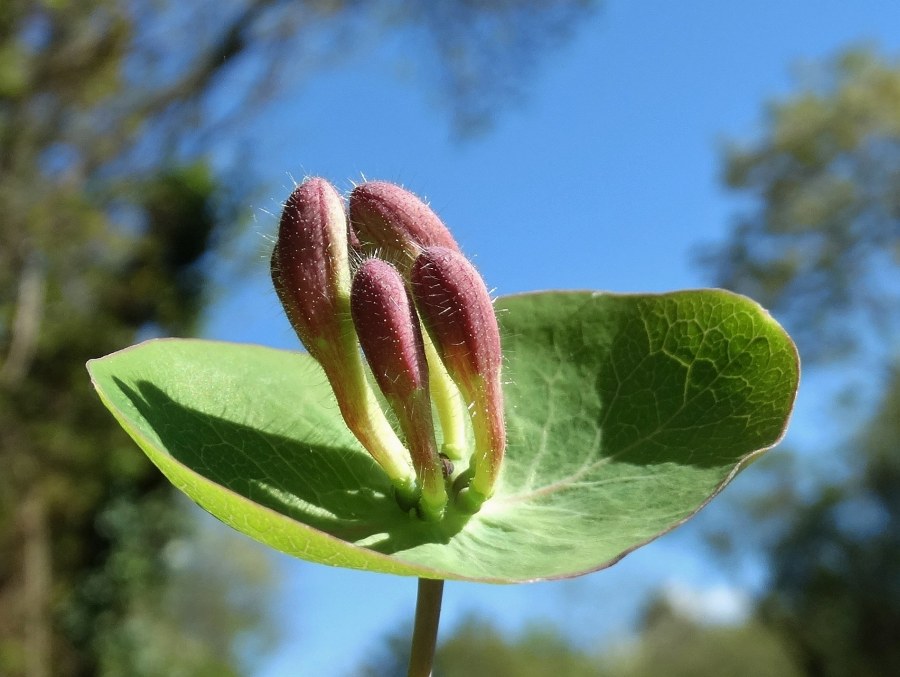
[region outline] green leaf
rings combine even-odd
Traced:
[[[686,520],[724,487],[743,466],[782,437],[800,378],[797,353],[787,334],[753,301],[724,291],[706,290],[658,295],[615,295],[584,292],[547,292],[500,299],[497,304],[504,344],[509,446],[497,492],[474,517],[453,513],[436,525],[402,513],[391,496],[387,479],[345,428],[324,375],[308,355],[257,347],[189,340],[154,340],[89,363],[89,370],[104,403],[158,467],[180,489],[223,522],[285,553],[324,564],[415,576],[500,582],[516,582],[572,576],[603,568]]]

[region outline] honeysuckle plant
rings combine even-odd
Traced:
[[[99,397],[136,442],[176,487],[223,522],[278,550],[313,562],[420,578],[410,676],[430,674],[444,579],[514,583],[571,577],[602,569],[690,518],[784,433],[799,381],[796,347],[780,326],[752,300],[718,289],[623,295],[586,291],[535,292],[491,300],[484,282],[441,220],[423,201],[399,186],[378,181],[358,185],[345,201],[327,181],[314,177],[297,186],[285,204],[271,261],[274,288],[306,353],[196,340],[156,339],[88,363]]]

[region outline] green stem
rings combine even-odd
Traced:
[[[420,578],[418,582],[418,591],[408,677],[431,677],[440,615],[444,581]]]
[[[464,458],[467,445],[466,436],[466,425],[467,413],[460,392],[447,371],[427,331],[423,331],[423,340],[429,371],[430,393],[440,420],[442,439],[442,452],[451,459],[458,461]]]

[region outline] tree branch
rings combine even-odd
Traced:
[[[21,382],[27,373],[36,352],[44,309],[45,295],[45,271],[35,255],[27,259],[19,281],[16,310],[12,326],[10,343],[6,358],[0,369],[0,384],[14,386]]]

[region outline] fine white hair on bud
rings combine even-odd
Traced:
[[[317,360],[328,359],[327,353],[340,345],[339,337],[345,328],[341,324],[340,315],[344,308],[350,285],[345,211],[340,195],[328,182],[320,178],[311,178],[296,187],[286,202],[280,220],[278,236],[272,257],[272,275],[275,288],[291,323],[306,348]]]
[[[424,247],[441,246],[458,250],[457,243],[437,214],[424,202],[411,192],[397,185],[381,181],[371,181],[358,185],[351,193],[349,199],[350,223],[363,249],[370,254],[376,249],[398,266],[402,273],[406,274],[415,258]]]

